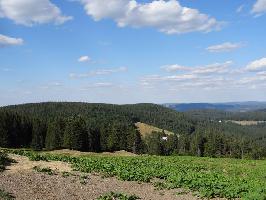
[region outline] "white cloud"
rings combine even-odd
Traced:
[[[219,73],[224,73],[228,72],[228,67],[229,67],[234,63],[231,61],[226,61],[228,62],[220,63],[216,63],[208,65],[202,67],[194,68],[192,71],[192,73],[199,74],[211,74],[216,73],[221,74]]]
[[[233,63],[232,61],[226,61],[228,62],[209,64],[209,65],[193,67],[186,67],[178,65],[172,65],[160,67],[167,72],[178,73],[173,75],[153,75],[142,77],[140,80],[140,85],[144,88],[160,88],[164,90],[175,91],[184,90],[209,90],[225,90],[228,88],[242,88],[247,86],[237,82],[247,74],[244,74],[245,70],[240,71],[244,73],[235,73],[238,69],[231,67]],[[258,82],[255,83],[258,84]]]
[[[78,60],[78,62],[87,62],[91,60],[92,59],[88,56],[81,56]]]
[[[178,65],[172,65],[160,67],[167,72],[171,72],[171,75],[151,75],[145,76],[140,78],[140,87],[143,89],[152,89],[154,92],[165,91],[166,95],[168,91],[173,93],[182,92],[177,94],[184,94],[188,95],[191,94],[191,98],[194,98],[195,94],[200,95],[202,94],[204,98],[210,94],[214,95],[219,95],[222,93],[229,95],[240,94],[239,91],[242,91],[245,95],[247,89],[260,92],[266,89],[266,67],[260,68],[264,65],[263,59],[255,61],[250,64],[253,71],[255,67],[257,73],[250,73],[245,67],[239,68],[232,66],[233,62],[229,61],[222,63],[216,63],[208,65],[203,66],[191,67],[186,67]],[[257,69],[258,66],[260,70]]]
[[[103,75],[107,75],[120,72],[124,72],[128,70],[127,69],[126,67],[121,67],[117,68],[107,69],[102,69],[91,71],[87,73],[75,74],[77,73],[72,73],[68,76],[70,76],[70,78],[75,79],[82,78],[86,78],[94,76]]]
[[[0,47],[11,46],[15,46],[22,45],[24,43],[23,39],[19,38],[15,38],[7,36],[0,34]]]
[[[266,57],[250,62],[246,67],[246,70],[251,71],[262,71],[266,70]]]
[[[52,3],[48,0],[0,0],[0,17],[8,18],[9,19],[14,21],[15,23],[24,25],[29,26],[36,24],[50,23],[52,22],[56,24],[62,24],[67,21],[72,19],[72,17],[63,15],[61,11],[56,5]]]
[[[262,76],[266,76],[266,71],[261,71],[263,72],[258,72],[257,75]]]
[[[266,12],[266,0],[257,0],[255,4],[254,4],[251,12],[254,14],[261,14],[265,12]]]
[[[51,82],[49,83],[48,83],[39,87],[41,89],[48,90],[61,88],[63,85],[62,83],[58,82]]]
[[[186,7],[182,7],[177,0],[171,0],[167,1],[163,0],[154,0],[149,3],[139,3],[135,0],[81,0],[88,15],[93,17],[94,20],[98,21],[104,19],[111,19],[115,21],[119,27],[129,26],[138,28],[139,27],[151,27],[155,28],[161,32],[169,34],[178,34],[197,31],[202,32],[207,32],[217,30],[221,27],[222,23],[211,17],[205,14],[201,13],[197,9],[193,9]]]
[[[176,64],[174,65],[167,65],[160,68],[168,72],[184,71],[188,71],[192,74],[208,74],[219,73],[223,73],[228,72],[228,67],[230,67],[231,66],[233,62],[231,61],[226,61],[228,62],[220,63],[216,63],[204,66],[196,67],[187,67]]]
[[[246,6],[243,4],[239,6],[236,11],[238,13],[240,13],[244,10],[242,9]]]
[[[176,64],[172,64],[174,65],[166,65],[161,67],[161,69],[162,69],[168,72],[179,71],[183,71],[192,70],[190,69],[192,68],[183,66]]]
[[[243,47],[243,44],[239,43],[236,43],[227,42],[217,45],[210,46],[207,48],[205,49],[208,50],[210,52],[214,53],[225,52],[229,52],[239,48]]]

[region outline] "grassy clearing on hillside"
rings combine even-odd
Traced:
[[[163,129],[158,128],[154,126],[149,125],[144,123],[139,122],[135,124],[139,131],[141,135],[142,136],[144,137],[152,133],[153,132],[163,132]],[[165,134],[168,135],[173,135],[174,133],[167,130],[164,130]]]
[[[56,150],[44,152],[45,153],[49,153],[57,155],[57,154],[59,155],[76,156],[138,156],[138,155],[133,153],[122,150],[121,151],[109,152],[103,152],[99,153],[91,152],[84,152],[73,150],[66,149],[62,149],[60,150]]]
[[[32,160],[57,160],[71,163],[76,170],[88,173],[95,172],[110,176],[115,176],[122,180],[148,182],[160,179],[156,185],[162,188],[183,188],[199,192],[200,196],[209,198],[216,197],[224,197],[229,199],[236,198],[241,198],[249,200],[266,200],[266,161],[226,159],[201,158],[195,157],[185,157],[171,156],[167,157],[153,156],[125,157],[108,157],[88,156],[74,157],[62,155],[43,154],[41,155],[37,153],[18,150],[10,150],[10,152],[27,156]]]

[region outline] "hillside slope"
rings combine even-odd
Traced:
[[[75,115],[80,115],[84,116],[87,120],[94,121],[102,120],[105,121],[129,121],[133,123],[140,122],[155,126],[159,128],[164,129],[178,133],[191,133],[193,130],[193,125],[189,119],[184,116],[184,114],[180,113],[168,108],[159,105],[153,104],[139,104],[125,105],[103,104],[89,103],[67,102],[50,102],[46,103],[42,103],[26,104],[10,106],[0,108],[0,110],[14,112],[25,115],[41,119],[46,121],[52,118],[61,117],[67,117]]]

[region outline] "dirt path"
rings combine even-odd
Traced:
[[[111,191],[137,195],[143,200],[191,200],[198,199],[190,194],[180,195],[176,196],[177,190],[170,190],[162,191],[155,190],[153,186],[145,183],[139,184],[137,182],[121,181],[114,178],[102,178],[99,176],[89,174],[85,184],[80,182],[80,175],[63,177],[61,172],[65,171],[72,172],[70,167],[67,163],[57,162],[30,161],[27,157],[12,155],[11,157],[17,161],[17,162],[8,167],[6,171],[0,174],[0,187],[6,191],[11,193],[15,196],[17,200],[94,200],[101,195]],[[57,175],[50,175],[43,173],[37,172],[32,169],[34,166],[45,167],[49,167],[52,169],[57,171]]]

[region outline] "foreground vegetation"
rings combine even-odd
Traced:
[[[0,150],[0,173],[4,170],[6,165],[10,162],[12,161],[6,156],[8,155]],[[7,192],[6,192],[0,188],[0,199],[3,200],[10,200],[15,198],[10,194]]]
[[[9,193],[4,191],[5,190],[0,189],[0,199],[3,200],[12,200],[16,198],[14,197]]]
[[[1,151],[0,152],[0,172],[2,172],[5,168],[5,167],[10,161],[10,159],[8,159],[7,154]]]
[[[103,195],[96,199],[99,200],[134,200],[141,199],[135,195],[128,195],[121,193],[110,192],[110,193]]]
[[[195,192],[198,192],[200,196],[209,198],[216,197],[224,197],[229,199],[236,198],[241,198],[249,200],[266,200],[266,161],[242,160],[230,159],[206,158],[171,156],[166,157],[156,156],[121,157],[86,156],[74,157],[63,155],[42,154],[30,151],[16,150],[8,150],[8,152],[26,156],[33,160],[54,160],[67,162],[72,164],[74,169],[85,173],[96,172],[106,176],[115,176],[122,180],[145,182],[152,182],[159,188],[181,188],[188,189]]]

